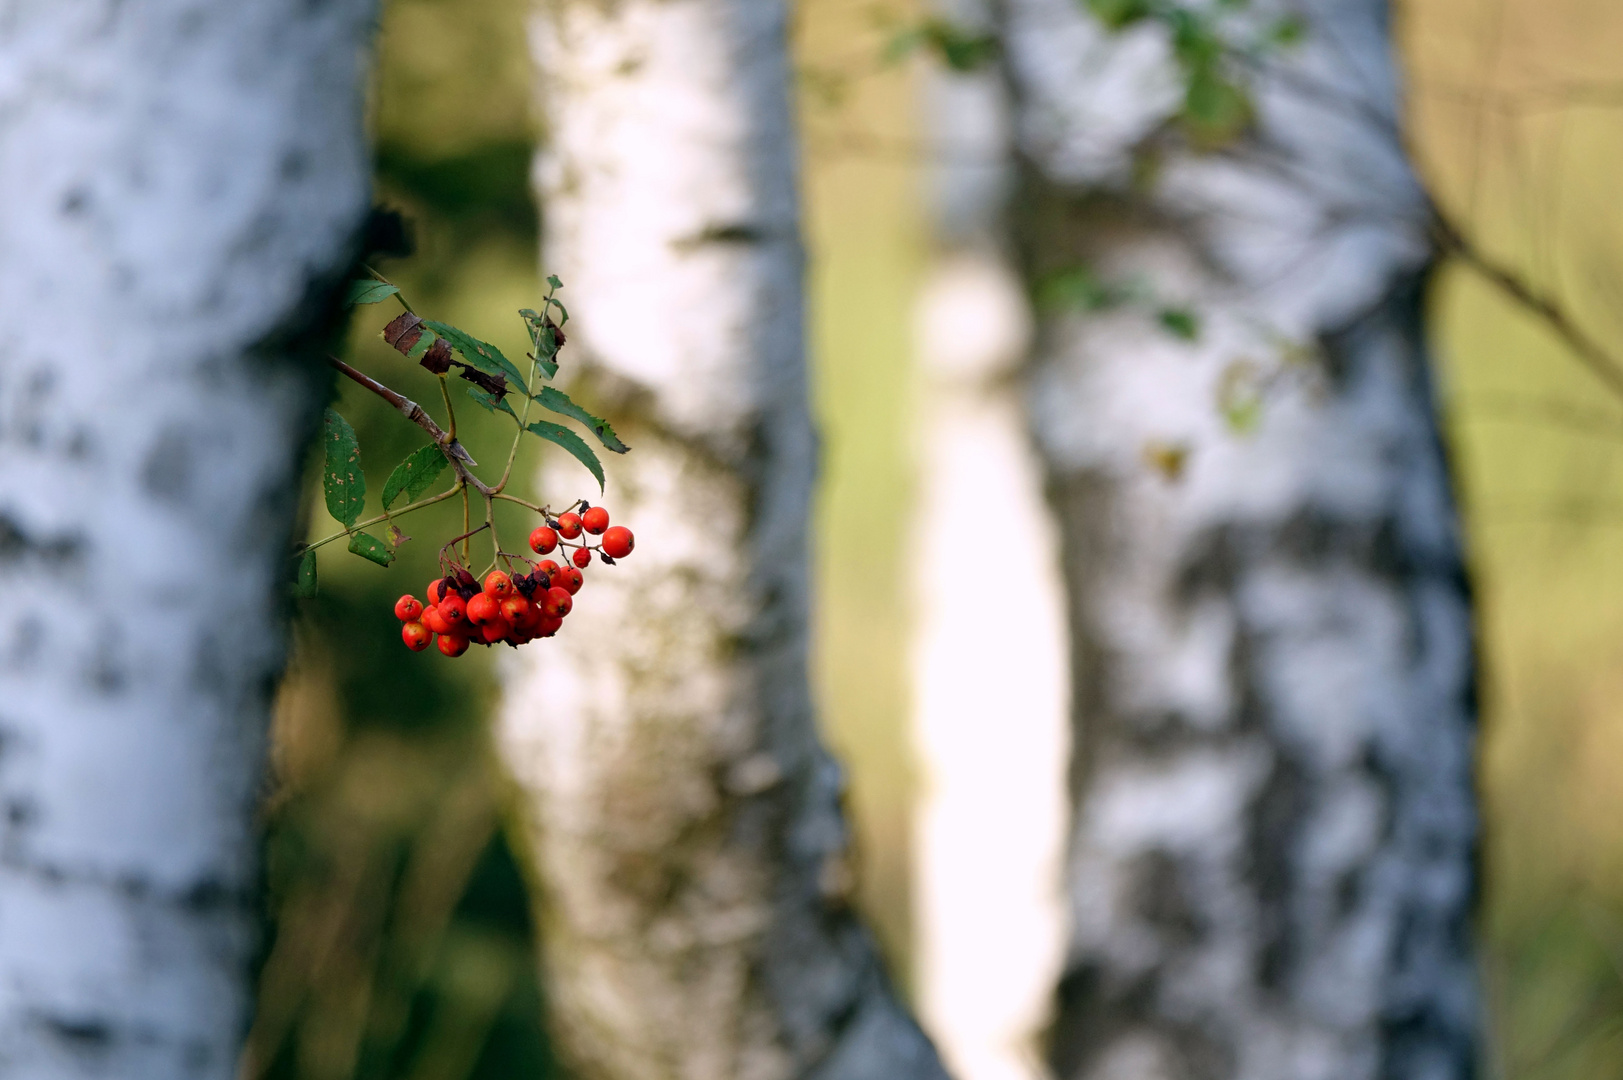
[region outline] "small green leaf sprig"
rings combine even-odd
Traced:
[[[295,594],[306,597],[317,594],[317,549],[346,538],[350,552],[386,568],[395,560],[394,547],[404,539],[394,519],[460,496],[464,505],[463,556],[466,560],[470,537],[489,531],[493,553],[490,570],[506,557],[496,533],[494,505],[497,500],[514,502],[555,523],[558,514],[507,492],[521,439],[527,433],[560,447],[582,464],[604,489],[606,478],[601,460],[590,444],[568,425],[530,418],[534,406],[583,425],[603,448],[619,455],[630,451],[608,421],[589,412],[550,382],[557,376],[569,313],[557,296],[563,282],[551,275],[541,310],[520,310],[532,344],[526,373],[495,346],[449,324],[420,318],[397,286],[375,275],[349,283],[345,298],[346,308],[370,305],[394,298],[404,310],[381,331],[384,342],[437,376],[447,421],[443,427],[421,406],[335,356],[327,359],[336,370],[380,397],[427,433],[433,442],[412,452],[394,468],[382,488],[382,513],[362,521],[368,491],[354,428],[332,408],[324,414],[322,481],[326,509],[344,529],[298,548]],[[457,423],[449,382],[453,375],[471,384],[466,393],[483,409],[508,415],[517,426],[500,480],[488,485],[471,470],[478,465],[457,439]],[[484,502],[484,524],[470,529],[474,495]],[[452,486],[431,496],[427,494],[448,468],[453,474]],[[380,524],[388,524],[391,543],[365,531]],[[516,395],[523,404],[516,411],[509,395]],[[586,505],[579,499],[564,512]]]

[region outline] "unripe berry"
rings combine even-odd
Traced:
[[[447,624],[454,627],[466,618],[466,602],[457,593],[449,593],[437,606],[441,616]]]
[[[513,594],[512,581],[507,574],[497,569],[485,578],[483,589],[485,594],[499,601]]]
[[[452,631],[452,625],[444,616],[441,606],[437,605],[425,609],[420,621],[431,631],[437,634],[444,634]]]
[[[475,626],[484,626],[500,618],[500,606],[498,601],[487,594],[479,593],[466,603],[466,619]]]
[[[554,550],[558,543],[558,533],[550,527],[543,525],[532,531],[529,538],[529,545],[536,554],[547,554]]]
[[[402,627],[402,640],[411,651],[420,652],[427,648],[433,641],[433,636],[429,630],[422,622],[414,621],[406,621]]]
[[[631,531],[622,526],[615,526],[610,528],[604,533],[602,541],[602,551],[613,558],[618,559],[624,558],[630,554],[634,547],[634,537]]]
[[[469,646],[469,640],[465,637],[453,634],[443,634],[438,637],[437,643],[439,650],[448,657],[458,657],[464,654]]]
[[[424,609],[423,604],[416,598],[410,594],[406,594],[398,599],[394,608],[395,615],[401,622],[410,622],[418,620],[422,614]]]
[[[485,643],[494,644],[506,638],[512,631],[511,624],[498,617],[485,623],[481,628],[481,635]]]
[[[561,618],[567,615],[572,608],[572,596],[566,589],[559,587],[549,589],[542,603],[543,613]]]
[[[556,586],[564,589],[573,595],[579,591],[584,582],[584,577],[580,570],[573,567],[565,567],[559,571],[558,575],[553,579]]]
[[[564,539],[572,540],[578,537],[582,530],[582,519],[572,512],[566,512],[557,518],[557,530]]]
[[[581,516],[582,525],[586,532],[596,535],[600,535],[609,527],[610,517],[607,510],[598,506],[594,506],[585,511]]]

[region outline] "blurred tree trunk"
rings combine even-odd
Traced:
[[[329,296],[339,284],[366,207],[367,165],[360,120],[361,54],[372,6],[360,0],[316,6],[279,0],[206,4],[156,0],[138,6],[17,0],[0,5],[0,320],[8,336],[0,358],[0,788],[5,824],[0,879],[0,1069],[7,1077],[231,1078],[246,1018],[256,916],[257,846],[252,827],[269,695],[284,654],[278,614],[306,441],[313,433],[328,375],[309,352],[334,322]]]
[[[932,151],[927,170],[932,250],[915,313],[919,375],[916,466],[919,488],[909,547],[913,563],[912,711],[922,790],[916,829],[919,1012],[954,1072],[971,1080],[1033,1080],[1043,1074],[1034,1041],[1044,1022],[1064,936],[1059,884],[1068,728],[1065,624],[1056,532],[1044,501],[1042,465],[1029,436],[1019,371],[1030,341],[1031,319],[1011,248],[1006,211],[1012,180],[1008,93],[994,64],[969,71],[931,64],[923,89],[925,125]],[[993,29],[986,5],[975,0],[944,0],[931,6],[967,34],[986,35]],[[986,576],[979,587],[966,583],[966,569],[979,566]]]
[[[1073,637],[1074,816],[1069,856],[1071,938],[1051,1036],[1051,1059],[1061,1078],[1158,1077],[1329,1080],[1471,1077],[1475,1068],[1476,1008],[1470,926],[1474,889],[1472,629],[1459,540],[1428,382],[1422,296],[1431,264],[1426,202],[1402,156],[1385,2],[1315,0],[1302,42],[1245,71],[1257,123],[1204,155],[1180,131],[1213,138],[1212,115],[1178,118],[1186,91],[1162,27],[1149,20],[1110,36],[1072,0],[1008,0],[1006,35],[1025,169],[1017,228],[1041,312],[1030,400],[1063,541]]]
[[[536,165],[547,235],[546,269],[563,277],[572,316],[565,368],[614,414],[634,452],[611,463],[608,508],[639,535],[636,554],[615,567],[592,566],[578,612],[509,687],[504,726],[505,758],[524,788],[546,906],[542,920],[552,1018],[561,1048],[584,1078],[939,1078],[934,1050],[892,995],[871,940],[854,916],[839,770],[819,744],[807,678],[808,517],[817,448],[808,413],[802,325],[802,263],[783,0],[555,0],[543,4],[533,30],[548,142]],[[555,501],[586,492],[587,476],[566,459],[544,469],[543,490]]]

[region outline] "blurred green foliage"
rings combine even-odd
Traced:
[[[391,606],[402,592],[424,593],[440,543],[462,530],[462,506],[455,500],[398,521],[410,536],[387,571],[332,545],[320,550],[320,595],[301,601],[293,664],[278,703],[272,790],[264,811],[269,932],[242,1076],[284,1080],[539,1080],[559,1074],[546,1042],[528,887],[508,834],[513,806],[488,744],[492,655],[480,649],[457,661],[403,649]],[[426,316],[454,323],[518,356],[529,346],[517,309],[537,306],[543,291],[536,266],[538,221],[527,183],[532,142],[523,0],[389,0],[381,24],[373,109],[376,199],[411,220],[418,254],[379,266]],[[373,516],[390,470],[428,440],[386,405],[353,385],[343,385],[334,406],[355,428]],[[347,358],[436,413],[443,412],[434,378],[386,347],[377,333],[399,308],[392,299],[356,312]],[[487,415],[461,398],[458,431],[488,476],[499,475],[511,438],[511,420]],[[314,459],[306,491],[312,540],[338,530],[323,504]],[[512,536],[529,530],[523,512],[504,507],[499,521]],[[515,476],[534,475],[534,450],[521,454]],[[597,487],[583,468],[580,493]]]

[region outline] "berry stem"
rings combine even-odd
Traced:
[[[295,554],[300,555],[307,551],[316,549],[351,535],[355,531],[362,530],[376,524],[408,514],[451,498],[460,491],[466,491],[460,479],[457,484],[447,491],[410,504],[402,508],[359,522],[349,529],[344,530],[305,545],[297,549]]]

